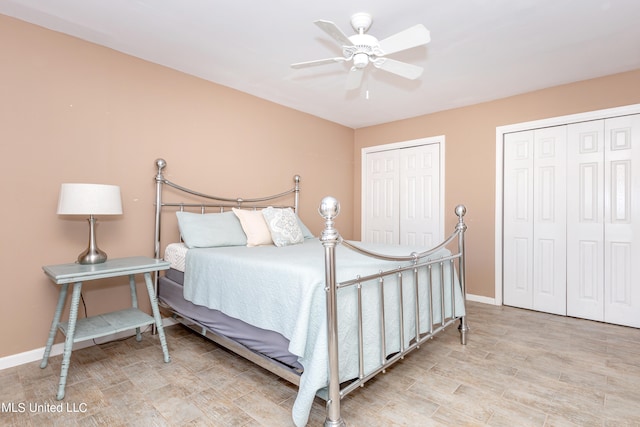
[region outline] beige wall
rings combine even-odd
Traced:
[[[0,196],[5,208],[0,211],[0,268],[2,272],[0,307],[0,358],[44,346],[59,291],[43,274],[40,266],[72,261],[87,244],[87,223],[58,217],[55,213],[60,182],[91,182],[121,185],[125,215],[115,219],[101,219],[98,229],[99,244],[112,258],[152,253],[155,158],[167,159],[166,177],[183,185],[200,187],[203,191],[233,197],[277,192],[290,185],[293,174],[302,175],[301,217],[316,234],[322,227],[316,211],[319,200],[326,195],[338,196],[344,210],[336,225],[348,239],[360,237],[360,150],[365,147],[437,135],[446,135],[446,229],[453,229],[452,207],[461,202],[468,206],[469,292],[492,298],[494,291],[494,239],[495,126],[640,102],[640,70],[378,126],[354,130],[134,58],[0,15],[0,183]],[[89,315],[121,308],[128,303],[127,287],[114,280],[86,286],[83,291]]]
[[[445,134],[446,142],[445,178],[446,182],[445,198],[446,230],[453,231],[455,218],[454,207],[458,204],[465,204],[468,210],[466,221],[468,225],[467,242],[468,255],[467,264],[468,293],[493,298],[495,293],[495,277],[494,266],[496,143],[496,127],[546,118],[620,106],[640,103],[640,70],[556,87],[499,100],[446,111],[397,122],[355,130],[354,151],[354,194],[360,194],[361,184],[361,149],[366,147]],[[360,205],[356,204],[354,211],[354,238],[360,238]]]
[[[56,215],[58,190],[62,182],[95,182],[121,185],[124,215],[114,219],[101,219],[98,226],[98,245],[113,258],[136,255],[153,255],[154,160],[159,157],[167,159],[167,177],[181,184],[197,186],[203,191],[230,197],[248,197],[280,192],[293,185],[293,174],[301,174],[301,217],[316,234],[323,223],[316,210],[323,195],[337,196],[346,212],[353,211],[352,192],[353,130],[339,125],[101,47],[0,15],[0,156],[1,244],[0,357],[44,347],[59,291],[42,273],[42,265],[70,262],[87,246],[88,230],[86,220],[66,220]],[[117,281],[110,281],[85,286],[83,291],[89,315],[123,307],[129,304],[127,288]],[[348,237],[352,229],[351,215],[341,215],[337,224]]]

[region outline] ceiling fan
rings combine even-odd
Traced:
[[[372,16],[367,13],[356,13],[351,18],[351,24],[357,34],[347,37],[336,24],[322,19],[313,22],[341,45],[343,50],[343,56],[318,60],[302,62],[291,64],[291,67],[296,69],[333,63],[349,62],[353,63],[348,75],[346,85],[347,90],[355,89],[359,87],[361,83],[364,69],[371,63],[377,68],[411,80],[419,78],[423,71],[422,67],[391,59],[385,56],[398,52],[426,44],[430,42],[430,32],[421,24],[416,25],[380,41],[372,35],[366,34],[372,23]]]

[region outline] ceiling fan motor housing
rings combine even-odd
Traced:
[[[366,67],[369,62],[373,62],[376,58],[383,53],[380,51],[378,39],[373,36],[365,34],[357,34],[348,38],[353,44],[353,46],[345,46],[344,51],[345,57],[352,58],[354,67],[361,69]]]

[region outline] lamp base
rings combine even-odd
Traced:
[[[97,250],[93,251],[86,250],[77,257],[77,263],[82,264],[97,264],[104,263],[107,259],[107,254],[99,249],[95,248]]]
[[[90,215],[88,219],[90,231],[89,236],[89,244],[87,249],[78,256],[77,262],[80,264],[95,264],[104,263],[107,259],[107,254],[103,251],[98,248],[96,242],[96,238],[95,227],[97,222],[94,216]]]

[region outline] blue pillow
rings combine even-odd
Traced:
[[[220,247],[223,246],[246,246],[247,242],[247,238],[243,230],[239,221],[233,212],[202,214],[178,211],[176,212],[180,232],[185,245],[190,248]]]
[[[304,239],[308,239],[316,237],[312,234],[312,233],[308,228],[296,214],[297,220],[298,220],[298,224],[302,232]]]

